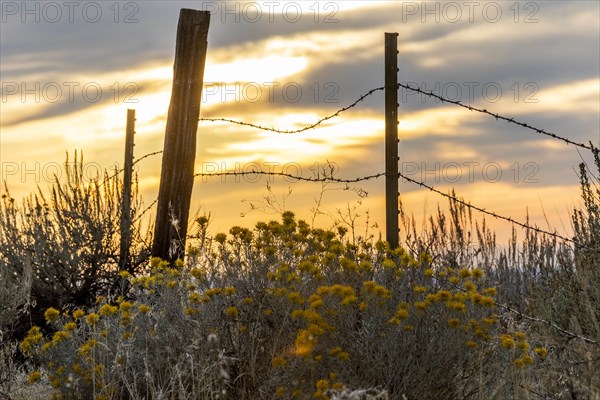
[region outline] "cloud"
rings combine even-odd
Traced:
[[[504,14],[496,24],[485,20],[477,10],[474,20],[423,22],[422,15],[406,15],[406,2],[331,2],[335,7],[315,16],[309,7],[324,7],[324,3],[300,3],[304,14],[297,23],[289,23],[279,11],[254,23],[245,15],[223,14],[223,7],[245,7],[250,3],[218,2],[220,9],[211,16],[205,83],[221,82],[221,86],[206,86],[201,111],[202,117],[223,117],[285,129],[296,129],[310,124],[348,105],[370,89],[383,85],[383,32],[399,32],[399,78],[475,106],[492,110],[581,142],[598,139],[599,80],[598,3],[586,1],[537,3],[536,23],[522,23],[530,10],[521,6],[518,24],[509,3],[500,3]],[[101,3],[106,17],[93,25],[80,19],[72,23],[22,23],[16,18],[2,24],[0,71],[3,83],[96,82],[108,96],[101,101],[22,102],[18,94],[1,103],[0,156],[3,163],[61,163],[66,149],[82,149],[87,159],[107,168],[121,161],[126,108],[136,108],[136,157],[162,148],[170,91],[177,17],[181,7],[198,8],[214,6],[215,2],[139,2],[134,24],[114,23],[108,3]],[[467,110],[400,91],[400,163],[409,172],[443,190],[457,189],[465,198],[499,212],[520,216],[528,205],[535,221],[545,221],[540,209],[565,211],[578,201],[576,168],[579,162],[590,157],[545,136]],[[307,175],[312,165],[330,160],[340,165],[339,177],[366,176],[383,170],[383,92],[377,92],[355,107],[330,120],[317,129],[294,135],[280,135],[231,124],[200,122],[196,166],[212,163],[229,168],[236,163],[298,163]],[[194,204],[213,212],[223,229],[235,222],[247,205],[240,198],[260,199],[266,192],[263,180],[256,184],[217,180],[195,185]],[[140,184],[149,204],[156,194],[160,170],[160,156],[153,156],[140,165]],[[383,180],[356,185],[371,192],[362,205],[380,225],[383,217]],[[313,184],[295,184],[290,205],[307,211],[321,187]],[[404,182],[400,187],[409,210],[422,210],[425,190]],[[111,87],[117,82],[121,90],[128,81],[136,83],[135,103],[114,102]],[[351,192],[339,190],[327,194],[331,212],[357,200]],[[12,194],[25,194],[34,186],[33,176],[9,175],[9,183],[19,187]],[[482,176],[485,165],[500,166],[504,177],[497,182],[489,182]],[[456,172],[455,162],[463,168],[463,178],[455,182],[436,180],[436,174]],[[466,163],[478,163],[475,181],[470,182]],[[279,193],[285,193],[287,181],[276,187]],[[297,98],[290,97],[299,86],[303,94]],[[262,92],[258,98],[250,99],[258,86]],[[330,11],[335,22],[323,23]],[[534,172],[535,183],[523,180]],[[431,193],[428,203],[439,201]],[[498,87],[502,95],[493,97]]]

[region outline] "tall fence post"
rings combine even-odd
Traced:
[[[196,144],[196,135],[198,126],[200,107],[210,16],[210,11],[182,9],[180,13],[177,31],[172,94],[168,112],[155,228],[152,250],[152,256],[172,261],[184,257],[190,204],[193,185]]]
[[[395,248],[399,246],[399,230],[398,217],[399,213],[398,202],[398,187],[398,113],[398,60],[397,41],[398,33],[385,33],[385,161],[386,183],[386,239],[389,243],[391,248]]]
[[[131,207],[133,160],[134,141],[135,127],[135,110],[128,108],[127,116],[125,150],[124,163],[124,174],[122,194],[122,200],[120,226],[120,245],[119,266],[120,270],[127,270],[129,267],[129,259],[131,240]]]

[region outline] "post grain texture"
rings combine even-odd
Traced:
[[[399,243],[399,227],[398,218],[399,214],[398,199],[399,194],[398,189],[398,78],[398,60],[397,41],[398,33],[385,33],[385,144],[386,197],[386,239],[392,248],[398,247]]]
[[[129,259],[131,242],[131,208],[132,186],[133,164],[135,124],[135,110],[129,108],[127,111],[126,135],[124,164],[124,173],[122,193],[121,218],[120,225],[120,247],[119,266],[120,270],[128,270],[130,267]]]
[[[152,256],[171,261],[184,257],[190,204],[193,185],[196,144],[196,135],[198,126],[205,60],[207,49],[207,39],[211,12],[186,9],[181,9],[177,31],[172,94],[168,112],[156,219],[152,251]]]

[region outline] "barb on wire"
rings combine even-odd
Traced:
[[[132,165],[136,165],[139,162],[151,156],[163,153],[162,149],[161,151],[157,151],[146,154],[143,156],[134,161]]]
[[[196,173],[193,177],[203,177],[226,176],[262,175],[287,177],[301,181],[312,182],[325,182],[348,183],[353,183],[375,179],[385,175],[385,173],[379,173],[375,174],[352,179],[345,179],[335,178],[331,176],[317,177],[304,177],[281,172],[274,172],[262,171],[249,171],[239,172],[231,171],[215,173]]]
[[[369,96],[376,92],[384,89],[384,87],[379,87],[370,90],[370,91],[362,95],[355,101],[351,104],[339,110],[334,113],[319,120],[313,124],[305,127],[294,130],[285,130],[248,123],[225,118],[200,118],[199,121],[222,122],[226,122],[244,126],[248,126],[262,130],[285,134],[291,134],[303,132],[315,128],[324,122],[338,116],[343,112],[352,108]]]
[[[102,186],[108,181],[109,181],[124,171],[124,167],[120,169],[116,170],[115,171],[112,175],[106,177],[100,182],[96,188],[97,189],[98,189]],[[132,163],[132,166],[137,164],[139,162],[151,156],[163,153],[163,151],[154,151],[156,152],[149,153],[139,158]]]
[[[593,151],[593,147],[580,143],[576,142],[548,131],[534,127],[526,123],[518,121],[510,117],[506,117],[496,113],[491,112],[486,109],[477,108],[469,105],[464,104],[458,101],[445,98],[431,91],[426,91],[416,87],[401,83],[397,85],[403,88],[436,98],[443,102],[454,104],[472,111],[483,113],[493,117],[497,120],[503,120],[509,123],[515,124],[520,126],[562,141],[566,143]]]
[[[137,216],[132,220],[132,224],[136,222],[144,216],[158,201],[158,198],[156,198],[152,203]]]

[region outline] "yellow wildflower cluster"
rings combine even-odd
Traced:
[[[89,313],[86,317],[86,321],[88,325],[93,326],[99,321],[99,315],[95,313]]]
[[[151,307],[145,304],[140,304],[138,307],[139,312],[142,314],[147,314],[151,309]]]
[[[310,355],[313,351],[317,341],[316,337],[312,334],[306,329],[304,329],[299,331],[296,337],[295,342],[295,354],[299,356],[306,357]]]
[[[530,347],[527,336],[524,332],[518,331],[512,334],[502,334],[499,338],[501,347],[508,350],[515,349],[519,356],[512,361],[515,367],[520,368],[534,364],[533,354],[542,359],[546,358],[548,354],[548,350],[543,347],[536,347],[531,354],[530,351]]]
[[[56,321],[58,318],[60,313],[57,309],[50,307],[45,311],[44,316],[47,322],[50,323]]]
[[[237,307],[233,306],[229,306],[225,311],[225,313],[228,317],[233,318],[237,318],[239,314]]]
[[[31,372],[28,376],[28,382],[30,383],[34,383],[40,380],[41,376],[41,374],[38,370]]]
[[[254,299],[251,297],[244,297],[246,298],[242,299],[242,304],[247,305],[254,303]]]
[[[290,302],[294,304],[304,304],[304,300],[305,301],[301,293],[297,291],[293,291],[289,293],[288,293],[287,297]]]
[[[413,287],[413,291],[416,293],[425,293],[427,290],[428,289],[424,286],[420,285],[416,285]]]
[[[410,315],[410,306],[405,302],[401,302],[397,307],[394,317],[387,322],[394,325],[398,325],[402,322],[400,321],[407,319]]]
[[[337,284],[330,286],[321,286],[317,289],[316,293],[321,296],[332,295],[340,298],[340,304],[345,306],[354,303],[358,300],[355,290],[349,285],[344,285]]]
[[[460,325],[460,320],[456,318],[450,318],[452,319],[448,319],[447,322],[450,327],[459,327]]]
[[[321,272],[320,268],[312,262],[307,260],[306,261],[302,261],[297,267],[300,272],[311,275],[316,277],[320,276]]]
[[[539,357],[543,359],[547,357],[548,353],[548,351],[546,348],[542,347],[538,347],[534,349],[535,354],[539,356]]]
[[[287,366],[287,361],[285,358],[281,357],[274,357],[272,360],[272,367],[277,368],[283,368]]]
[[[28,332],[28,334],[24,340],[20,343],[20,347],[22,351],[26,354],[30,355],[35,345],[41,344],[44,338],[41,332],[39,327],[33,326]]]
[[[310,308],[317,309],[322,307],[324,303],[322,297],[318,294],[313,294],[311,295],[310,295],[308,300]]]
[[[391,294],[390,290],[383,286],[378,284],[373,281],[363,281],[363,289],[366,294],[371,294],[378,297],[385,299],[391,299]]]
[[[396,263],[392,260],[388,258],[385,258],[382,263],[382,268],[383,266],[384,270],[392,270],[396,268],[397,267]]]
[[[330,386],[329,381],[325,379],[320,379],[322,380],[318,380],[315,384],[316,388],[316,390],[313,395],[313,398],[319,400],[329,400],[329,396],[325,394],[326,390],[328,390]]]
[[[112,306],[108,304],[105,304],[101,306],[99,310],[99,314],[102,316],[107,316],[115,314],[118,312],[118,307],[116,306]]]
[[[333,356],[342,361],[346,361],[350,359],[350,354],[342,349],[342,348],[338,346],[328,350],[329,355]]]
[[[528,355],[525,355],[521,357],[514,360],[513,362],[515,366],[515,367],[520,368],[528,365],[532,365],[534,362],[534,358]]]
[[[52,337],[52,343],[55,344],[65,340],[66,339],[70,336],[68,332],[64,331],[58,331],[54,333]]]
[[[90,353],[98,344],[98,342],[96,339],[92,338],[87,341],[81,346],[79,347],[78,352],[81,354],[86,355]]]
[[[267,273],[266,277],[270,280],[282,281],[282,282],[286,280],[287,275],[290,271],[289,265],[284,263],[278,268],[273,272],[269,271]]]
[[[358,273],[359,269],[358,264],[354,261],[346,257],[342,257],[339,261],[341,267],[344,271]]]

